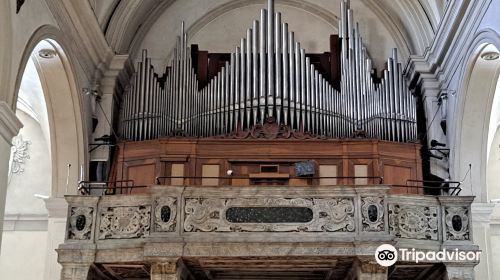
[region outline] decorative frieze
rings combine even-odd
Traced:
[[[92,231],[93,217],[94,207],[71,207],[70,210],[68,237],[69,240],[90,240]]]
[[[154,232],[174,232],[176,228],[177,222],[177,199],[172,197],[166,197],[164,198],[160,197],[155,199],[154,204]]]
[[[92,242],[96,240],[158,238],[177,242],[182,239],[197,242],[208,240],[219,242],[261,241],[278,242],[285,240],[296,242],[317,242],[318,240],[330,242],[351,242],[379,237],[386,241],[392,236],[400,242],[428,242],[435,245],[435,241],[457,244],[470,244],[472,237],[470,222],[470,204],[473,198],[469,197],[441,197],[387,194],[388,187],[361,187],[357,188],[322,186],[312,187],[264,187],[260,186],[236,187],[216,187],[154,186],[149,194],[95,197],[89,196],[70,196],[66,198],[69,204],[67,240]]]
[[[432,206],[411,205],[401,204],[389,204],[388,214],[389,216],[389,230],[391,234],[399,238],[430,240],[438,240],[439,231],[438,228],[438,206]]]
[[[384,231],[385,222],[384,221],[384,197],[361,197],[361,204],[362,226],[363,231],[375,232]]]
[[[280,198],[186,198],[185,203],[185,212],[184,231],[189,232],[313,232],[355,232],[354,207],[353,198],[296,198],[292,199]],[[268,219],[266,211],[272,208],[277,215],[272,219]],[[290,217],[299,213],[300,217]],[[258,207],[262,208],[257,211]]]
[[[122,239],[143,238],[149,235],[150,231],[151,209],[151,205],[145,205],[141,206],[117,207],[111,207],[101,208],[100,212],[99,239]]]

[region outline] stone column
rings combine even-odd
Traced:
[[[190,273],[187,269],[182,260],[178,258],[171,258],[173,259],[168,259],[152,264],[151,269],[151,280],[193,280],[195,279]]]
[[[14,111],[4,101],[0,101],[0,249],[1,247],[1,240],[3,228],[4,213],[8,178],[9,167],[10,151],[12,138],[17,135],[22,125],[16,116]]]
[[[61,276],[60,280],[87,280],[88,275],[92,264],[94,263],[95,257],[95,246],[91,245],[77,245],[75,246],[66,246],[65,248],[61,248],[57,249],[58,255],[58,262],[62,264]]]
[[[445,263],[446,269],[446,273],[445,280],[471,280],[475,279],[474,276],[474,269],[475,263]],[[477,279],[481,279],[483,278],[479,278]]]
[[[87,277],[89,273],[91,264],[64,264],[63,267],[61,271],[61,280],[87,280]]]
[[[346,278],[346,279],[351,280],[388,280],[388,272],[387,267],[383,267],[378,264],[373,257],[371,258],[367,257],[365,258],[358,258],[354,263],[351,269]]]

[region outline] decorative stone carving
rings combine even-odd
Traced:
[[[101,209],[100,214],[99,239],[120,239],[143,238],[149,235],[150,230],[151,208],[150,204],[143,206],[117,207],[108,207]]]
[[[177,221],[177,199],[172,197],[168,197],[164,198],[156,198],[154,204],[155,205],[154,210],[154,218],[155,232],[174,232],[176,227]]]
[[[264,124],[257,124],[251,128],[247,130],[241,131],[237,131],[230,135],[226,136],[223,138],[246,139],[298,139],[302,140],[307,139],[327,139],[324,137],[319,137],[312,135],[309,133],[298,130],[291,129],[291,128],[282,124],[278,124],[274,117],[268,117],[264,122]]]
[[[24,165],[26,162],[26,160],[30,158],[29,151],[29,146],[32,142],[28,140],[23,140],[23,135],[19,135],[14,137],[12,141],[11,153],[12,157],[11,174],[19,174],[24,172]]]
[[[71,207],[69,220],[68,239],[71,240],[91,240],[91,233],[93,221],[93,215],[94,207]]]
[[[384,197],[361,197],[361,203],[362,225],[362,231],[368,231],[373,232],[384,231]]]
[[[464,206],[456,206],[452,207],[445,207],[445,213],[446,235],[446,240],[470,240],[469,227],[468,208]]]
[[[175,274],[177,270],[177,262],[176,260],[174,261],[165,262],[159,263],[155,263],[152,265],[151,270],[153,274],[161,274],[159,275],[166,274]]]
[[[415,239],[432,240],[438,240],[438,207],[434,206],[403,205],[396,204],[390,204],[388,213],[389,215],[389,229],[391,234],[401,238]]]
[[[185,201],[185,212],[184,231],[189,232],[201,231],[202,232],[303,232],[353,232],[355,229],[354,210],[354,203],[352,198],[326,198],[322,199],[304,198],[296,198],[292,199],[280,198],[187,198]],[[306,207],[312,209],[313,215],[311,222],[301,223],[231,223],[226,218],[226,211],[230,208],[235,207]]]
[[[61,276],[60,280],[84,280],[88,279],[91,264],[76,265],[74,264],[64,264],[62,265]]]

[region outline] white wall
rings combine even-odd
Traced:
[[[47,232],[25,231],[4,231],[2,239],[2,251],[0,254],[0,274],[2,279],[29,280],[35,280],[43,279],[43,277],[45,266],[45,260],[47,236]]]

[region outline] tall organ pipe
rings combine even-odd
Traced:
[[[336,90],[316,68],[286,24],[282,22],[281,13],[275,13],[274,0],[269,0],[267,8],[261,11],[260,20],[256,20],[230,58],[205,88],[198,90],[198,81],[193,68],[184,22],[178,37],[170,65],[161,79],[155,71],[147,54],[144,50],[122,100],[119,116],[122,120],[119,128],[123,139],[138,141],[166,136],[183,135],[190,137],[209,137],[252,128],[256,124],[263,124],[266,117],[275,117],[277,122],[296,130],[301,129],[314,135],[330,137],[352,137],[353,133],[363,131],[368,137],[401,142],[416,140],[416,100],[408,88],[396,49],[387,62],[387,69],[383,71],[383,76],[379,82],[372,77],[373,67],[364,44],[358,24],[354,22],[353,12],[348,0],[341,0],[339,28],[340,48],[340,92]]]

